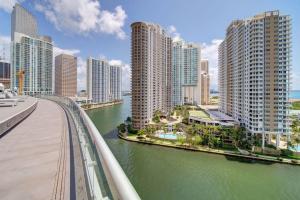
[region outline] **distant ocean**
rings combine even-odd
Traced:
[[[300,90],[292,90],[290,93],[290,99],[300,99]],[[218,96],[218,93],[210,93],[211,96]]]
[[[290,99],[300,99],[300,90],[292,90],[290,93]]]

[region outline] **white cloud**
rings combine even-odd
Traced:
[[[167,31],[172,38],[174,42],[182,40],[181,35],[180,37],[180,33],[178,33],[176,27],[174,25],[170,25],[167,30]]]
[[[80,50],[78,49],[62,49],[56,46],[54,46],[53,49],[53,55],[54,57],[61,54],[75,55],[80,53]]]
[[[209,43],[202,43],[201,46],[201,58],[204,59],[208,59],[209,63],[210,82],[211,88],[212,89],[218,89],[218,48],[219,44],[223,41],[220,39],[214,39]]]
[[[0,35],[0,58],[5,59],[3,60],[8,60],[9,62],[10,58],[10,36],[6,36]]]
[[[113,59],[109,61],[109,64],[112,65],[122,65],[123,64],[121,60],[115,60]]]
[[[122,75],[121,80],[122,78],[121,89],[123,91],[127,91],[131,89],[131,68],[129,64],[124,63],[120,60],[113,60],[115,59],[109,61],[110,66],[111,65],[120,65],[122,68]]]
[[[20,3],[24,1],[25,0],[0,0],[0,9],[2,9],[7,12],[11,12],[13,8],[13,7],[16,3]]]
[[[100,9],[100,2],[97,0],[40,0],[35,3],[35,9],[44,14],[47,20],[54,24],[57,29],[61,31],[65,31],[73,33],[83,34],[85,35],[91,33],[104,33],[117,35],[116,36],[121,39],[125,39],[126,35],[122,28],[123,28],[127,16],[125,12],[121,6],[117,6],[113,12],[105,10]]]

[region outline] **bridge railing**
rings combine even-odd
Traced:
[[[84,161],[86,176],[87,174],[87,180],[89,192],[92,199],[113,199],[136,200],[140,198],[116,159],[103,138],[94,124],[82,108],[71,99],[66,97],[50,96],[43,96],[40,98],[45,98],[56,102],[69,110],[76,125],[79,140]]]

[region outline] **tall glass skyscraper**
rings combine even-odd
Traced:
[[[36,20],[33,15],[19,5],[17,3],[14,7],[11,18],[12,43],[11,44],[11,86],[12,88],[19,87],[18,73],[21,70],[25,72],[24,77],[24,82],[23,93],[27,95],[40,94],[52,94],[53,89],[52,86],[52,79],[53,57],[53,46],[51,38],[47,36],[42,36],[38,35],[37,28],[37,24]]]
[[[172,106],[187,104],[201,105],[201,53],[200,46],[195,44],[190,43],[186,43],[183,41],[177,41],[173,42],[172,61]]]

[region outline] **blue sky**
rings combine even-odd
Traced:
[[[15,2],[18,2],[31,12],[37,17],[40,34],[51,36],[56,47],[55,49],[56,53],[65,52],[75,54],[78,58],[78,81],[80,90],[85,88],[85,61],[88,56],[106,58],[112,62],[123,63],[123,89],[128,89],[130,84],[130,24],[135,21],[147,21],[161,24],[165,29],[169,30],[171,35],[175,37],[179,36],[187,41],[199,43],[202,47],[202,57],[210,60],[210,73],[212,77],[212,87],[217,89],[217,47],[224,37],[226,28],[232,20],[246,18],[265,11],[274,10],[280,10],[281,13],[288,14],[292,17],[293,33],[293,68],[292,72],[293,80],[292,89],[300,89],[300,69],[298,66],[300,62],[300,1],[296,0],[204,0],[120,0],[102,0],[98,1],[92,0],[0,0],[0,45],[5,46],[9,40],[10,34],[10,12]]]

